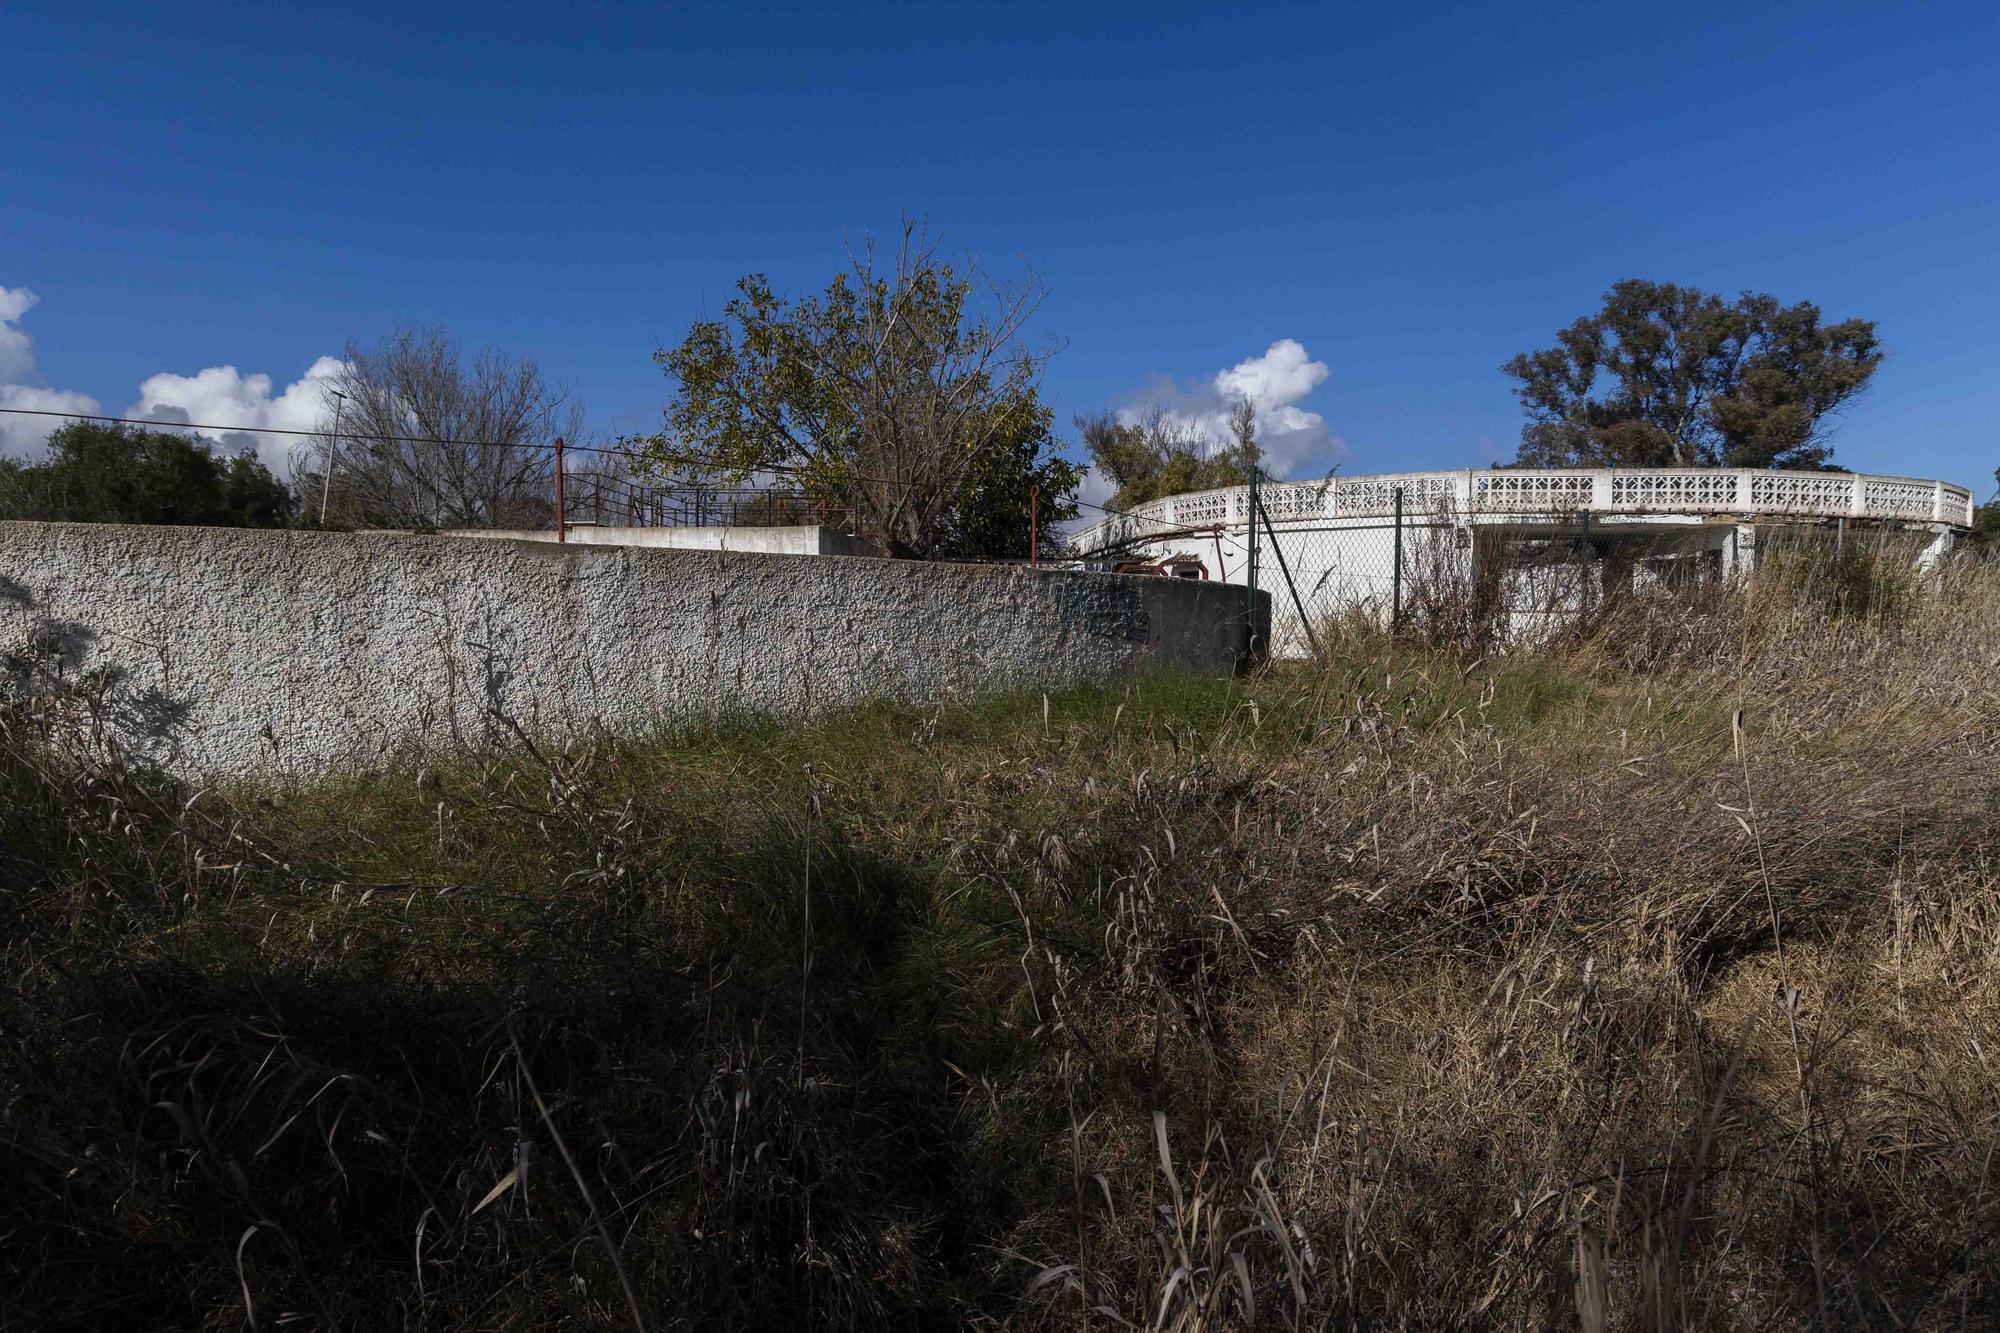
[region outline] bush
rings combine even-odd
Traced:
[[[64,521],[256,527],[285,526],[295,511],[293,494],[250,453],[218,457],[196,438],[116,424],[74,422],[57,429],[48,439],[49,458],[29,465],[0,459],[0,520]]]

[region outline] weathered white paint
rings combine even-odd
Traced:
[[[507,736],[515,725],[539,737],[640,731],[707,712],[809,711],[868,698],[927,699],[1011,687],[1047,687],[1122,674],[1149,664],[1221,672],[1235,666],[1247,642],[1242,589],[1054,570],[519,542],[474,542],[444,537],[0,522],[0,650],[45,643],[66,675],[105,668],[117,673],[111,712],[130,740],[173,770],[186,773],[302,772],[378,764],[403,751]]]

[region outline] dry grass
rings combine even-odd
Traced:
[[[21,1326],[1010,1326],[1022,1328],[1976,1328],[2000,1323],[2000,869],[1992,852],[2000,736],[2000,570],[1970,566],[1924,581],[1851,550],[1840,559],[1771,560],[1756,585],[1602,606],[1558,641],[1495,657],[1328,624],[1323,658],[1236,683],[1149,679],[1124,690],[853,713],[810,726],[744,724],[638,743],[510,753],[305,788],[189,791],[105,761],[87,691],[17,690],[0,756],[0,913],[15,990],[2,1003],[1,1280]]]

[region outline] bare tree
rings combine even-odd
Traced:
[[[445,330],[400,324],[372,347],[348,343],[343,370],[327,383],[318,464],[300,484],[308,498],[321,494],[327,460],[332,460],[331,486],[325,488],[330,518],[347,524],[394,527],[543,526],[553,522],[554,440],[575,438],[582,424],[581,404],[568,389],[545,378],[532,360],[485,348],[468,358]]]

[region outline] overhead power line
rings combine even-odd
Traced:
[[[333,431],[171,422],[41,409],[0,408],[0,414],[29,415],[182,431],[261,434],[322,439],[334,438]],[[549,445],[515,442],[364,433],[342,430],[337,433],[340,440],[485,448],[553,448]],[[661,461],[717,470],[738,470],[711,457],[652,449],[648,455]],[[628,449],[565,443],[564,451],[633,457],[635,451]],[[808,469],[794,465],[772,464],[748,470],[799,475]],[[862,477],[855,479],[895,485],[887,479]]]
[[[38,409],[0,408],[0,414],[31,415],[147,427],[172,431],[204,431],[222,433],[249,433],[312,438],[332,438],[333,432],[325,430],[301,430],[263,427],[171,422]],[[513,442],[458,439],[400,435],[369,434],[342,430],[338,436],[343,440],[495,448],[540,447]],[[626,451],[594,446],[565,444],[565,451],[604,453],[622,453]]]
[[[224,433],[247,433],[322,439],[333,437],[333,431],[171,422],[41,409],[0,408],[0,414],[28,415],[173,430]],[[360,433],[342,430],[337,436],[342,440],[487,448],[551,447],[514,442]],[[654,448],[647,455],[659,461],[715,470],[744,470],[698,454],[669,452]],[[632,457],[633,450],[565,443],[564,451]],[[801,476],[810,469],[797,465],[772,463],[747,470]],[[1116,516],[1139,517],[1126,511],[1076,499],[1071,502],[1078,507]],[[856,475],[852,480],[883,485],[900,485],[896,479]]]

